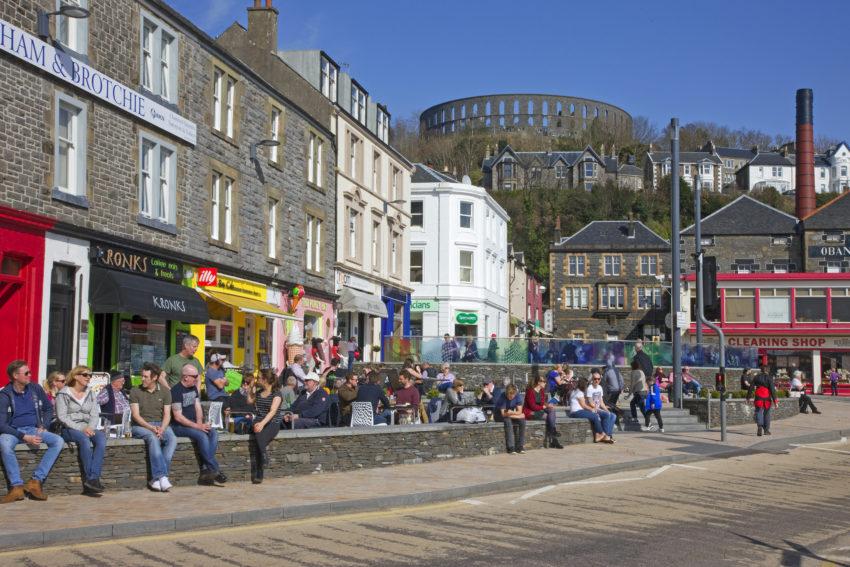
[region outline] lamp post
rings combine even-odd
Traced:
[[[250,145],[250,159],[252,163],[254,163],[257,175],[261,182],[265,182],[264,176],[260,162],[258,158],[257,149],[259,147],[276,147],[280,145],[280,141],[269,139],[264,139]]]
[[[671,157],[672,165],[671,188],[671,223],[672,265],[671,318],[673,334],[672,338],[673,348],[674,394],[675,408],[682,408],[681,339],[678,318],[681,297],[680,292],[681,279],[680,274],[680,210],[679,137],[679,122],[677,118],[671,118]]]
[[[387,214],[389,209],[389,205],[397,205],[406,203],[406,200],[400,199],[395,199],[397,200],[388,201],[384,201],[383,204],[383,211],[385,215]]]
[[[47,12],[42,9],[38,9],[37,14],[37,34],[41,39],[46,41],[50,37],[49,24],[49,18],[56,15],[81,19],[88,18],[90,14],[89,10],[79,6],[67,5],[62,5],[58,10],[51,12]]]

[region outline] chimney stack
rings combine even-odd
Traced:
[[[560,215],[556,215],[555,220],[555,225],[553,233],[554,241],[555,245],[559,243],[561,239],[561,220]]]
[[[278,10],[272,6],[272,0],[265,0],[265,6],[262,6],[261,0],[254,0],[254,5],[248,9],[248,36],[253,43],[259,48],[267,52],[277,52],[278,48]]]
[[[630,240],[635,238],[635,223],[633,213],[630,212],[628,216],[628,232],[627,236]]]
[[[813,94],[811,89],[798,89],[796,93],[796,216],[801,219],[811,213],[816,207],[814,183],[814,156],[813,133]]]

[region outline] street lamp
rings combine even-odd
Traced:
[[[393,205],[406,203],[406,200],[400,199],[396,199],[398,200],[388,201],[384,201],[383,206],[383,210],[384,214],[388,214],[389,205],[393,204]]]
[[[263,146],[264,147],[276,147],[280,145],[280,141],[269,139],[265,139],[250,145],[250,158],[253,162],[257,160],[257,147]]]
[[[90,14],[89,10],[83,7],[65,4],[61,6],[57,11],[51,12],[47,12],[42,9],[38,9],[37,14],[37,34],[41,39],[46,41],[50,37],[49,26],[49,17],[57,15],[62,16],[81,19],[88,18]]]

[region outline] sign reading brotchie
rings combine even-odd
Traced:
[[[136,117],[193,145],[196,144],[196,125],[170,109],[105,75],[24,31],[0,19],[0,50],[10,54],[127,112]]]

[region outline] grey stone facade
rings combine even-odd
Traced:
[[[705,423],[708,416],[712,428],[718,428],[720,423],[720,404],[719,399],[712,399],[710,404],[704,399],[683,399],[683,405],[692,415],[696,415],[701,423]],[[726,418],[728,426],[754,424],[754,407],[742,399],[726,400]],[[799,414],[799,403],[797,398],[781,398],[777,407],[771,408],[771,420],[791,418]]]
[[[801,238],[795,233],[780,234],[746,235],[706,235],[703,240],[710,239],[711,244],[703,245],[704,255],[717,257],[717,272],[734,273],[740,270],[748,270],[752,273],[772,273],[776,270],[784,270],[790,272],[804,271],[801,253]],[[692,273],[694,269],[693,255],[695,248],[693,234],[681,237],[681,263],[682,273]]]
[[[190,263],[217,266],[222,272],[286,286],[293,282],[303,283],[311,292],[330,297],[333,293],[333,250],[324,254],[323,276],[305,275],[305,203],[329,212],[324,220],[326,235],[335,233],[335,180],[332,167],[325,167],[323,191],[306,184],[306,139],[311,129],[332,140],[325,122],[320,122],[291,103],[167,5],[156,0],[143,4],[132,0],[92,2],[88,28],[88,57],[90,66],[135,90],[140,90],[140,31],[142,10],[161,21],[176,35],[178,50],[178,99],[174,110],[197,125],[197,143],[194,147],[166,132],[158,131],[121,110],[7,55],[0,56],[0,99],[6,101],[0,127],[0,147],[4,148],[0,168],[0,203],[57,219],[57,231],[87,239],[113,240]],[[86,198],[87,208],[52,197],[53,189],[56,92],[63,92],[86,105],[88,114]],[[175,222],[169,226],[139,219],[139,136],[142,131],[175,147],[177,164]],[[234,244],[219,246],[210,240],[210,181],[214,162],[235,174]],[[212,130],[212,81],[214,63],[236,74],[233,139],[227,139]],[[273,100],[285,110],[285,140],[281,147],[282,167],[273,167],[261,158],[265,182],[261,182],[248,154],[252,143],[270,137],[269,103]],[[55,10],[55,3],[47,0],[0,3],[0,18],[35,34],[37,9]],[[277,261],[269,261],[265,252],[268,196],[280,195],[279,241],[284,243]],[[335,163],[334,146],[328,142],[324,163]],[[333,248],[333,238],[326,238],[326,247]]]

